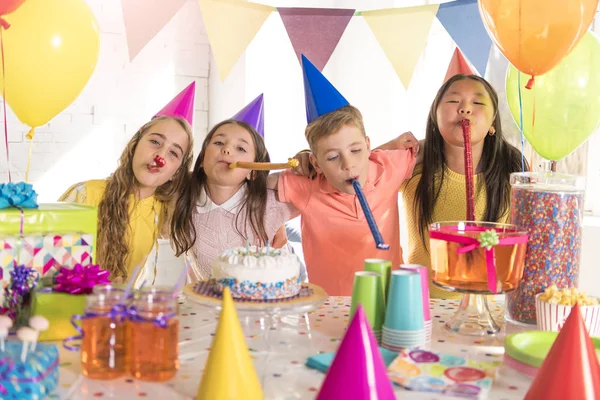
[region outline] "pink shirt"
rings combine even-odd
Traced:
[[[246,245],[246,237],[239,234],[235,227],[236,216],[239,211],[247,189],[243,186],[232,198],[220,205],[216,205],[203,193],[193,217],[193,223],[196,230],[196,240],[191,250],[194,260],[191,271],[188,275],[189,281],[196,281],[210,278],[210,264],[223,250]],[[268,189],[267,196],[267,207],[264,222],[267,235],[272,244],[276,231],[286,222],[299,213],[292,204],[287,204],[277,201],[274,191]],[[246,225],[244,213],[239,219],[240,230],[244,235],[247,231],[251,245],[258,244],[249,221]]]
[[[389,250],[378,250],[376,246],[357,196],[339,192],[321,175],[313,180],[295,175],[289,171],[281,173],[278,184],[279,200],[293,204],[301,213],[302,242],[307,268],[309,281],[323,287],[330,296],[351,295],[355,271],[363,270],[364,259],[369,258],[380,258],[392,260],[394,268],[398,268],[402,261],[402,253],[400,245],[398,199],[398,191],[403,181],[411,176],[416,160],[410,150],[393,150],[387,151],[377,150],[371,152],[369,159],[369,172],[363,190],[385,242],[391,246]]]

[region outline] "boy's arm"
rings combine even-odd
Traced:
[[[416,156],[416,163],[418,164],[422,162],[423,158],[423,150],[424,140],[418,141],[410,131],[402,134],[396,138],[376,148],[376,150],[391,150],[406,149],[410,149],[412,153]]]

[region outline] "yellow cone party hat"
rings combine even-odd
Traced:
[[[215,335],[199,388],[195,400],[263,400],[263,394],[244,336],[229,289],[227,287],[223,293],[223,305]]]

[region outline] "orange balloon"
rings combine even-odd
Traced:
[[[558,64],[577,44],[589,28],[598,7],[599,0],[479,0],[479,9],[484,24],[491,38],[508,60],[519,70],[532,76],[544,74]]]

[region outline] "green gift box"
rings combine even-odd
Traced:
[[[31,305],[31,316],[40,315],[46,318],[49,322],[49,329],[40,333],[38,341],[53,341],[62,340],[68,337],[78,335],[78,333],[71,323],[71,319],[73,315],[83,315],[86,303],[87,295],[83,294],[70,294],[58,292],[53,292],[49,287],[44,289],[34,290]]]

